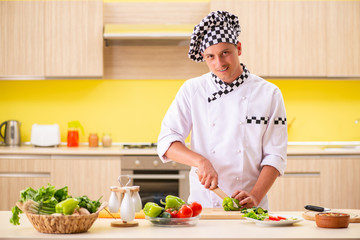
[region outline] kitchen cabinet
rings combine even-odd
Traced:
[[[0,79],[38,79],[64,77],[87,77],[102,77],[103,65],[102,49],[103,45],[102,35],[103,21],[102,0],[88,1],[72,1],[0,1],[0,18],[2,26],[0,30],[0,50],[2,53],[0,57]]]
[[[0,32],[0,77],[6,78],[19,77],[23,76],[34,77],[44,76],[45,72],[44,45],[44,14],[44,1],[0,1],[0,21],[1,25]]]
[[[0,211],[10,210],[20,198],[20,191],[30,186],[34,188],[38,188],[46,185],[51,182],[51,168],[50,155],[0,155],[0,191],[2,196],[0,204]]]
[[[320,177],[321,163],[318,158],[314,157],[309,158],[307,157],[288,157],[287,165],[284,176],[277,179],[268,193],[270,211],[289,210],[296,210],[301,211],[306,204],[321,205],[320,195],[321,186]]]
[[[235,14],[239,17],[240,25],[242,29],[239,39],[242,43],[243,53],[240,59],[248,66],[251,71],[260,76],[279,77],[360,77],[360,26],[360,1],[270,1],[262,0],[256,1],[212,0],[210,7],[211,11],[220,10],[226,10]]]
[[[327,56],[327,70],[328,76],[335,77],[347,76],[352,77],[360,77],[360,1],[326,1],[327,20],[326,29],[326,36],[327,46],[326,50]]]
[[[68,186],[70,193],[74,196],[79,196],[86,195],[91,199],[95,200],[102,196],[102,201],[108,201],[110,194],[110,186],[119,185],[117,180],[119,175],[121,174],[120,163],[120,156],[105,156],[75,155],[51,155],[52,162],[51,169],[52,174],[51,183],[58,188],[65,186]]]
[[[315,155],[311,156],[289,156],[286,170],[284,176],[277,179],[268,194],[271,211],[288,210],[294,210],[301,211],[306,204],[323,206],[335,209],[346,209],[344,208],[356,209],[360,209],[360,190],[358,186],[360,182],[360,178],[358,171],[360,168],[360,157],[355,155],[346,156],[324,155]]]
[[[197,64],[188,59],[187,55],[189,47],[190,39],[193,28],[204,16],[208,14],[209,4],[207,1],[147,1],[136,2],[120,1],[118,2],[104,2],[104,19],[105,29],[110,25],[117,25],[130,31],[121,30],[122,36],[108,41],[108,45],[104,47],[104,78],[109,79],[186,79],[204,74],[209,71],[205,63]],[[104,38],[109,39],[105,33]]]
[[[45,1],[45,57],[46,61],[45,76],[48,77],[102,77],[103,73],[103,21],[102,0],[92,1]]]

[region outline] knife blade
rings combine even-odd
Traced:
[[[218,187],[212,190],[215,194],[216,194],[222,199],[227,198],[225,197],[229,197],[228,196],[223,190]]]
[[[330,208],[326,208],[318,206],[310,205],[306,205],[304,208],[308,210],[320,212],[332,211],[331,210]]]
[[[227,198],[225,197],[230,197],[220,188],[218,187],[212,190],[215,194],[216,194],[222,199]],[[232,199],[231,198],[234,207],[239,208],[239,205]]]

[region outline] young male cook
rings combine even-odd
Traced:
[[[249,72],[245,65],[240,63],[239,58],[241,54],[241,44],[238,40],[240,29],[237,17],[229,12],[217,11],[209,14],[195,27],[191,39],[188,57],[195,62],[205,61],[211,72],[186,81],[177,94],[163,120],[158,140],[158,154],[164,162],[171,160],[191,166],[190,177],[190,191],[189,202],[197,201],[207,208],[222,207],[222,201],[212,190],[218,186],[230,196],[240,200],[241,205],[247,207],[260,206],[268,210],[268,202],[266,194],[278,176],[283,174],[286,166],[287,132],[286,114],[282,94],[276,86]],[[185,140],[191,132],[191,150],[185,146]]]

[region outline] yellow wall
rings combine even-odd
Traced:
[[[163,116],[184,80],[44,80],[40,81],[0,81],[0,123],[13,118],[22,122],[22,141],[30,141],[31,127],[33,123],[44,124],[58,123],[61,131],[61,140],[66,143],[67,122],[74,120],[79,120],[85,128],[85,136],[81,136],[81,142],[87,142],[87,137],[90,132],[96,132],[100,135],[104,132],[111,132],[114,142],[156,142]],[[360,80],[270,80],[282,89],[285,102],[289,123],[295,119],[289,131],[289,141],[360,141],[360,124],[355,124],[355,119],[360,118]]]

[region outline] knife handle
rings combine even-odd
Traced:
[[[311,205],[306,205],[304,208],[308,210],[316,211],[319,212],[323,212],[325,209],[322,207]]]

